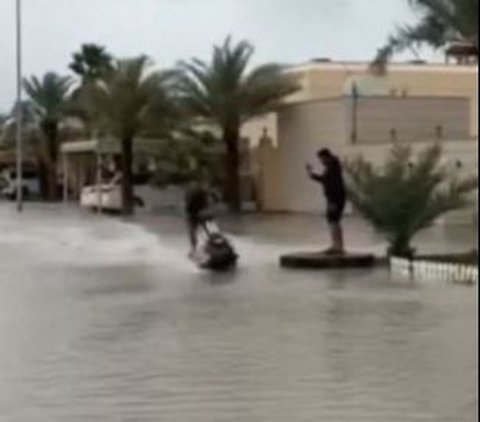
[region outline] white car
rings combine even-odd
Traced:
[[[115,211],[121,210],[121,186],[119,185],[102,184],[102,185],[87,186],[82,189],[80,197],[80,205],[85,208],[94,209],[101,209]]]
[[[99,209],[103,210],[116,212],[121,211],[122,205],[122,190],[118,178],[115,178],[112,182],[105,184],[86,186],[82,189],[80,197],[80,206],[86,208],[95,210]],[[139,196],[134,196],[135,205],[139,206],[143,206],[143,201]]]

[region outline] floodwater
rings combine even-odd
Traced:
[[[278,255],[286,250],[321,246],[325,234],[321,219],[281,217],[247,218],[228,225],[243,260],[235,274],[217,276],[196,270],[186,258],[186,246],[181,222],[173,217],[143,217],[137,223],[83,213],[72,208],[32,205],[19,217],[8,204],[0,204],[0,422],[75,422],[79,421],[126,422],[469,422],[477,421],[477,336],[478,288],[431,281],[423,283],[391,278],[385,269],[309,272],[280,270],[277,265]],[[419,240],[426,247],[464,248],[475,244],[471,229],[437,230]],[[383,244],[358,222],[348,220],[349,243],[355,248],[382,250]]]

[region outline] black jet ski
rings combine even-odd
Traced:
[[[225,271],[233,269],[235,267],[238,260],[238,256],[234,248],[231,243],[219,229],[215,222],[210,221],[205,223],[201,227],[203,236],[199,236],[200,245],[198,252],[194,258],[195,261],[200,268],[215,271]]]

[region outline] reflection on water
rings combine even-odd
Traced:
[[[477,289],[438,283],[417,284],[390,278],[385,270],[309,273],[280,270],[276,264],[278,254],[302,242],[291,226],[282,233],[283,222],[249,221],[237,231],[236,243],[242,256],[241,266],[235,274],[215,275],[195,270],[186,258],[181,224],[168,219],[147,222],[148,230],[135,224],[65,211],[38,208],[19,217],[0,206],[0,418],[1,422],[48,421],[194,421],[377,422],[415,421],[468,422],[477,420]],[[314,237],[304,236],[306,245],[315,243]],[[364,245],[369,235],[359,234]],[[370,238],[371,245],[378,247],[376,238]]]

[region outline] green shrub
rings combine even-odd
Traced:
[[[388,254],[410,257],[415,253],[410,243],[416,234],[432,225],[434,221],[444,213],[464,207],[468,202],[469,194],[477,188],[477,177],[461,178],[446,169],[442,164],[442,150],[439,144],[427,147],[415,159],[410,146],[396,142],[391,149],[388,157],[383,166],[376,166],[360,157],[346,163],[347,185],[349,200],[362,216],[372,224],[374,228],[385,236],[389,244]]]

